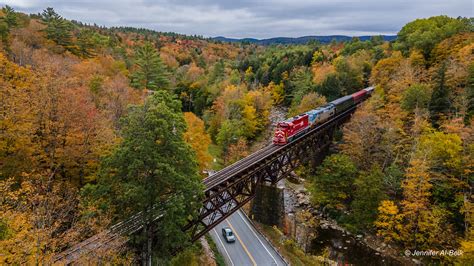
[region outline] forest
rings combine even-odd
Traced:
[[[228,43],[201,37],[127,27],[102,27],[65,19],[51,7],[38,14],[24,14],[4,5],[0,14],[0,264],[47,264],[55,254],[140,211],[148,212],[142,223],[151,224],[157,203],[165,214],[156,229],[147,227],[142,234],[132,236],[125,248],[83,259],[92,262],[101,257],[116,264],[130,264],[152,255],[159,265],[199,265],[205,263],[198,244],[192,244],[188,235],[181,230],[191,214],[198,210],[203,189],[202,181],[207,170],[218,170],[250,154],[254,145],[263,141],[271,127],[270,116],[275,109],[286,110],[288,116],[299,114],[370,85],[375,86],[375,93],[355,114],[343,128],[333,145],[336,152],[327,157],[318,168],[299,168],[296,173],[308,180],[312,205],[325,212],[351,231],[371,233],[401,249],[462,249],[464,256],[444,258],[450,263],[466,264],[474,262],[474,198],[472,194],[474,163],[474,19],[439,16],[414,20],[399,30],[396,40],[388,42],[378,35],[363,41],[356,37],[344,42],[336,41],[324,45],[317,42],[294,45],[262,45],[236,42]],[[150,243],[153,237],[162,241]]]

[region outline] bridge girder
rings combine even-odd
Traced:
[[[270,183],[274,184],[285,177],[298,166],[322,154],[323,150],[329,147],[332,141],[335,130],[342,124],[350,118],[356,107],[354,107],[320,126],[313,129],[298,139],[288,144],[274,152],[261,158],[255,158],[255,162],[249,167],[245,168],[229,177],[223,181],[206,189],[205,196],[202,207],[197,218],[189,222],[184,229],[190,233],[193,241],[197,240],[248,202],[255,197],[256,188],[259,183]]]

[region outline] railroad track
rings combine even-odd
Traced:
[[[268,155],[273,153],[282,147],[271,144],[261,149],[225,168],[217,172],[213,175],[204,179],[203,182],[207,190],[208,190],[221,183],[233,177],[237,173],[248,167],[254,163],[267,156]]]
[[[203,183],[205,187],[205,192],[216,189],[219,185],[231,180],[241,172],[252,167],[262,161],[272,157],[279,156],[280,152],[285,150],[303,140],[307,136],[329,126],[336,121],[351,114],[357,108],[357,104],[323,124],[313,128],[296,140],[288,144],[281,146],[271,144],[259,150],[227,167],[204,179]],[[60,263],[68,264],[77,260],[80,256],[93,250],[97,250],[107,245],[125,235],[130,235],[140,230],[143,226],[142,222],[144,217],[143,211],[138,213],[123,221],[116,224],[104,232],[97,234],[59,254],[53,258],[53,263]],[[164,214],[159,214],[153,220],[159,219]],[[223,188],[217,188],[218,191]]]
[[[118,240],[122,237],[127,235],[131,235],[136,232],[140,230],[143,226],[144,214],[143,212],[138,212],[127,219],[116,224],[110,227],[109,229],[91,237],[75,245],[63,252],[53,257],[52,262],[54,263],[63,262],[66,264],[79,259],[82,255],[94,250],[99,250],[104,247],[110,248],[108,245],[113,242]],[[158,214],[153,220],[154,221],[162,217],[162,214]]]

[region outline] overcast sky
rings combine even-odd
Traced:
[[[266,0],[262,1],[250,0],[135,0],[0,0],[0,5],[7,4],[19,11],[30,13],[37,13],[48,7],[52,7],[65,18],[107,26],[128,26],[148,28],[160,31],[171,31],[186,34],[195,34],[207,37],[223,36],[240,38],[245,37],[264,38],[285,36],[294,37],[309,35],[327,35],[340,34],[354,36],[380,34],[396,34],[404,24],[417,18],[422,18],[441,14],[455,17],[459,16],[474,17],[473,0],[336,0]]]

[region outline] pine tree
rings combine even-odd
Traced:
[[[94,50],[95,46],[94,42],[92,38],[92,37],[94,33],[92,30],[88,29],[84,29],[82,30],[81,30],[77,37],[77,44],[76,42],[77,49],[76,54],[82,57],[83,58],[90,58],[95,56]]]
[[[11,7],[7,5],[1,9],[3,16],[0,16],[0,38],[1,42],[5,45],[6,50],[9,51],[9,36],[11,29],[17,26],[18,26],[17,15],[13,8],[11,8]]]
[[[42,22],[47,26],[44,30],[46,37],[54,42],[59,45],[64,47],[67,50],[73,50],[72,43],[72,36],[71,32],[73,28],[72,23],[68,21],[55,12],[53,8],[49,7],[45,9],[41,15]]]
[[[134,69],[135,69],[131,75],[131,85],[138,89],[146,89],[155,91],[161,89],[166,89],[169,85],[168,74],[163,64],[159,54],[150,42],[146,42],[143,46],[138,48],[135,54],[135,64]]]
[[[141,222],[145,225],[143,235],[133,240],[143,245],[144,260],[149,260],[151,255],[149,251],[154,250],[160,258],[170,257],[170,251],[186,244],[188,237],[181,229],[188,220],[190,214],[195,213],[200,203],[201,179],[198,173],[196,160],[193,152],[190,147],[183,139],[183,134],[186,129],[186,124],[181,111],[181,104],[167,92],[159,91],[148,97],[143,105],[131,107],[126,117],[122,120],[121,133],[123,140],[116,150],[104,162],[96,185],[87,185],[83,190],[83,195],[91,202],[97,201],[118,220],[128,217],[136,212],[141,211],[147,214]],[[152,224],[153,219],[163,213],[163,218]],[[153,243],[153,239],[159,239],[159,243]]]
[[[451,109],[451,103],[449,97],[448,89],[446,85],[446,73],[447,67],[446,63],[443,63],[438,70],[434,78],[435,82],[435,86],[432,94],[429,106],[430,116],[432,124],[436,127],[440,126],[439,125],[439,120],[448,115]]]

